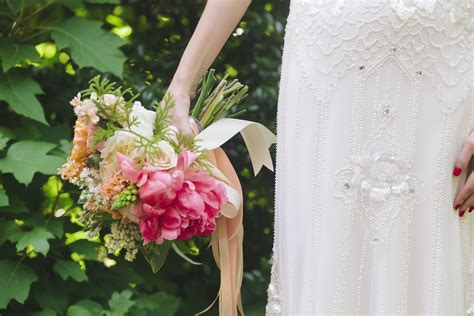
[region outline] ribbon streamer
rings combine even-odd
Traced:
[[[237,316],[239,312],[244,315],[240,292],[243,276],[243,199],[242,188],[237,173],[229,159],[220,146],[240,132],[244,140],[249,153],[255,176],[264,166],[273,171],[273,165],[269,149],[272,144],[276,142],[276,136],[262,124],[250,121],[225,118],[212,124],[196,136],[201,147],[209,151],[209,160],[213,167],[212,171],[213,175],[226,186],[229,202],[221,208],[221,215],[217,219],[217,227],[211,238],[213,256],[221,272],[220,277],[220,289],[215,301],[208,307],[195,315],[199,315],[211,309],[218,297],[219,301],[219,316]]]

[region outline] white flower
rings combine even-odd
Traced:
[[[149,157],[150,165],[146,169],[153,170],[167,170],[172,168],[177,165],[178,158],[177,154],[171,145],[167,142],[162,140],[153,145],[158,151],[158,155],[153,157]]]
[[[135,124],[131,124],[130,128],[133,132],[137,133],[145,137],[149,138],[153,136],[153,131],[154,123],[156,115],[156,112],[148,110],[142,106],[139,101],[135,101],[132,108],[131,115],[131,120],[135,120]]]

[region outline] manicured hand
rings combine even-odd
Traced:
[[[458,211],[460,217],[464,216],[465,213],[474,211],[474,171],[471,170],[467,177],[467,181],[457,195],[454,202],[454,209]],[[466,171],[470,161],[474,154],[474,130],[470,135],[465,138],[465,141],[454,168],[453,175],[457,177]]]

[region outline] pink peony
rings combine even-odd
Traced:
[[[216,218],[222,205],[228,202],[225,186],[218,182],[205,170],[190,168],[196,159],[196,155],[186,150],[179,155],[176,167],[169,170],[149,170],[144,168],[139,172],[133,160],[117,152],[117,157],[121,168],[125,176],[139,187],[139,203],[133,207],[132,213],[138,218],[139,227],[145,244],[153,241],[160,244],[165,240],[183,240],[199,235],[208,235],[216,229]]]

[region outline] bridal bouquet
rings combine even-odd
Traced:
[[[159,270],[171,249],[193,264],[197,264],[185,254],[190,252],[184,240],[199,236],[212,235],[213,252],[221,271],[229,270],[235,281],[221,280],[222,287],[240,287],[242,227],[242,193],[235,171],[219,146],[239,131],[244,136],[256,173],[262,164],[272,169],[268,148],[275,140],[274,135],[258,123],[229,118],[230,111],[246,96],[248,88],[235,80],[229,82],[225,78],[218,82],[212,70],[204,77],[195,103],[191,110],[196,135],[185,135],[171,124],[170,111],[174,105],[172,96],[168,94],[155,107],[154,112],[145,108],[129,88],[125,90],[114,83],[96,76],[91,80],[88,89],[82,91],[70,102],[77,117],[74,129],[73,148],[67,161],[59,170],[60,177],[78,186],[81,190],[79,201],[83,206],[80,219],[91,236],[98,236],[102,229],[106,229],[105,245],[109,252],[119,254],[123,249],[126,260],[134,260],[138,252],[142,252],[155,272]],[[225,262],[229,251],[238,254],[232,257],[239,261],[234,265]],[[241,297],[226,298],[235,306]],[[227,295],[221,286],[221,297]],[[198,126],[205,128],[200,134]]]

